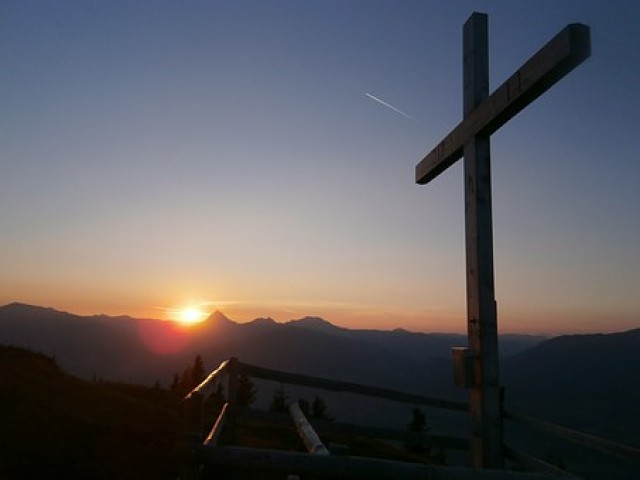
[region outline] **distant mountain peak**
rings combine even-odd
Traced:
[[[257,326],[263,326],[268,327],[273,326],[277,326],[279,325],[273,318],[269,317],[260,317],[246,323],[245,325],[250,326],[252,325]]]
[[[285,325],[289,326],[311,329],[319,331],[329,331],[342,330],[342,328],[335,325],[324,319],[320,317],[311,316],[307,316],[300,319],[288,321]]]
[[[407,329],[398,327],[392,330],[393,333],[407,335],[412,335],[413,333],[408,330]]]
[[[39,306],[18,302],[13,302],[6,305],[0,307],[0,311],[11,314],[45,315],[49,315],[53,314],[60,315],[74,315],[67,312],[58,310],[50,307],[45,307]]]
[[[52,308],[44,307],[28,304],[20,302],[14,302],[1,306],[0,308],[8,310],[21,310],[42,311],[55,311]]]
[[[207,322],[210,322],[219,325],[231,324],[235,323],[221,312],[222,311],[216,310],[215,312],[210,315],[207,319]]]

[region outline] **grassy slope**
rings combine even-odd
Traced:
[[[180,423],[176,399],[163,390],[133,385],[94,383],[83,381],[62,371],[50,357],[14,347],[0,347],[0,478],[5,479],[146,479],[175,479],[179,466],[174,444],[180,439]],[[285,414],[282,424],[256,422],[238,430],[238,443],[248,447],[301,451],[305,450]],[[351,454],[404,460],[423,461],[428,459],[400,451],[381,442],[363,438],[338,437],[326,437],[327,442],[337,442],[349,446]]]
[[[0,347],[0,477],[8,479],[41,478],[90,479],[115,478],[122,479],[175,478],[176,460],[173,452],[179,429],[179,418],[168,394],[156,389],[141,387],[89,383],[66,374],[48,357],[12,347]]]

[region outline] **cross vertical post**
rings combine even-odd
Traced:
[[[494,287],[492,223],[492,207],[490,153],[490,139],[488,134],[475,134],[463,146],[465,190],[465,210],[468,347],[472,365],[472,382],[470,390],[471,462],[475,468],[502,468],[502,430],[500,396],[497,321]],[[486,14],[474,13],[464,25],[463,36],[464,118],[489,96],[488,61],[488,23]]]
[[[473,13],[463,27],[464,118],[449,134],[418,163],[415,172],[416,184],[427,184],[464,156],[465,208],[465,230],[468,344],[467,348],[454,348],[454,377],[457,385],[470,389],[471,444],[471,463],[476,468],[499,468],[503,466],[501,398],[499,371],[497,317],[494,287],[490,150],[490,136],[503,125],[589,57],[591,53],[590,30],[588,26],[576,23],[568,25],[539,50],[489,96],[488,85],[488,23],[486,14]]]

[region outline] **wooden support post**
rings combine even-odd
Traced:
[[[502,430],[500,398],[497,324],[494,287],[492,225],[492,203],[490,157],[490,141],[488,135],[476,134],[464,144],[465,205],[468,337],[469,350],[473,363],[473,380],[470,393],[471,439],[471,463],[475,468],[502,468]],[[468,117],[488,96],[488,30],[486,14],[474,13],[465,24],[463,29],[464,117]]]
[[[226,437],[227,443],[231,444],[235,443],[236,435],[235,427],[236,428],[237,403],[238,387],[238,361],[236,357],[229,358],[228,371],[228,408],[226,425],[227,427]]]
[[[189,438],[200,441],[203,429],[203,410],[204,398],[200,393],[192,394],[184,400],[184,410],[185,432]]]
[[[221,435],[221,433],[226,424],[227,418],[228,407],[229,403],[227,401],[223,406],[216,420],[214,425],[206,438],[203,443],[205,445],[216,446]]]
[[[329,455],[329,452],[318,436],[300,408],[297,400],[289,405],[289,411],[293,420],[296,430],[298,433],[309,453],[316,455]]]
[[[179,478],[186,480],[195,480],[199,478],[199,467],[196,453],[198,445],[202,443],[203,423],[203,410],[204,398],[202,394],[193,392],[185,398],[182,403],[184,427],[184,442],[180,443],[178,451],[181,457],[182,464]]]

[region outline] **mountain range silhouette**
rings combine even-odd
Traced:
[[[88,379],[94,378],[151,384],[157,380],[166,386],[174,373],[184,370],[197,354],[201,354],[208,369],[213,369],[222,361],[234,355],[244,362],[281,370],[391,388],[433,396],[464,399],[467,393],[453,385],[451,347],[466,345],[466,335],[439,333],[416,333],[403,330],[357,330],[339,327],[319,317],[307,317],[282,323],[263,317],[246,323],[236,323],[220,312],[214,312],[203,323],[186,328],[166,321],[100,315],[81,316],[42,307],[13,303],[0,307],[0,344],[23,347],[55,357],[59,365],[73,374]],[[624,332],[608,334],[567,335],[551,338],[527,335],[500,335],[502,383],[506,388],[506,407],[640,447],[640,414],[640,328]]]

